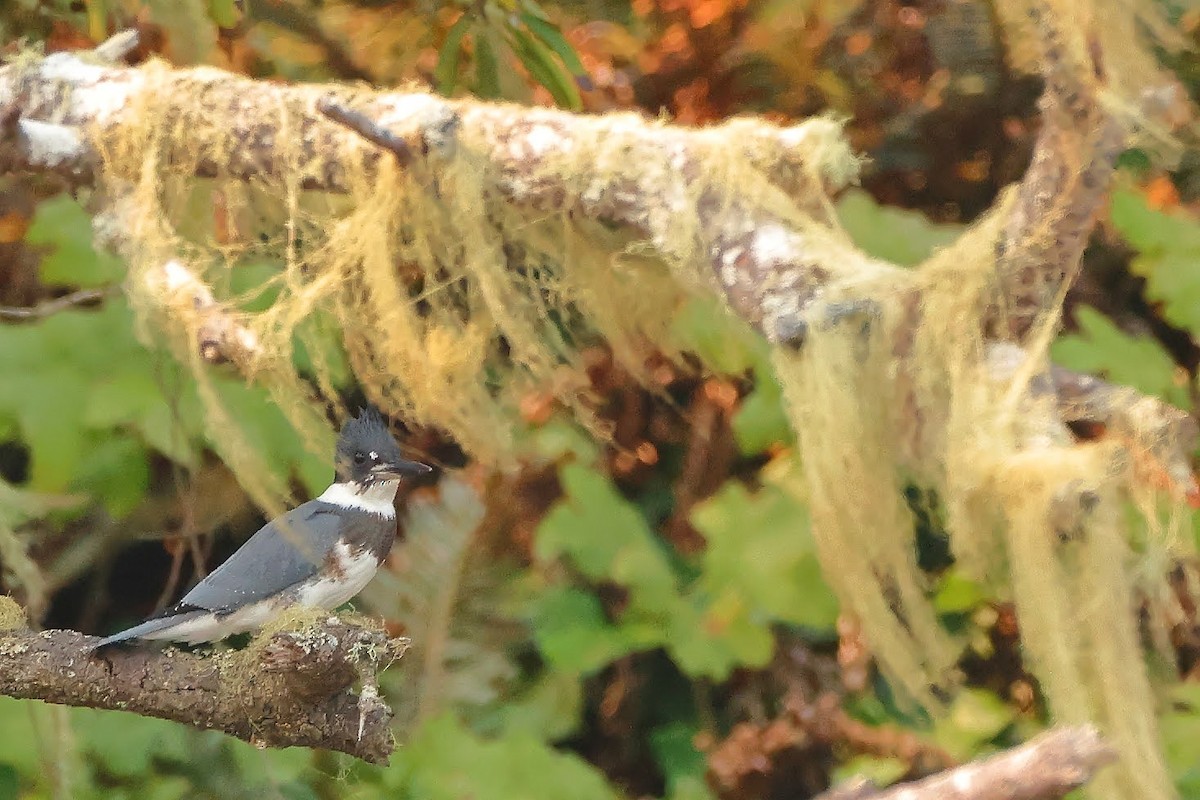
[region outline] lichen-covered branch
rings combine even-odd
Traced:
[[[21,627],[0,631],[0,695],[84,707],[123,710],[219,731],[258,745],[274,747],[305,746],[343,752],[373,763],[386,763],[394,745],[390,724],[392,712],[375,691],[375,675],[402,653],[407,640],[390,640],[382,632],[352,626],[332,618],[304,631],[277,633],[243,651],[205,655],[158,649],[108,649],[95,654],[87,649],[96,639],[75,632],[58,630],[36,632]],[[357,680],[365,687],[358,694],[351,690]]]
[[[1050,800],[1060,798],[1089,782],[1098,770],[1117,759],[1116,751],[1104,741],[1097,729],[1090,725],[1051,730],[1022,745],[986,759],[971,762],[918,781],[903,784],[880,791],[873,791],[860,785],[847,789],[836,789],[820,796],[819,800],[956,800]]]
[[[0,106],[9,122],[0,129],[0,167],[51,171],[90,181],[106,155],[109,171],[134,182],[138,163],[114,163],[124,130],[142,125],[145,102],[154,102],[159,125],[188,135],[164,136],[165,160],[202,174],[292,182],[302,188],[350,192],[349,163],[366,172],[357,179],[368,181],[383,157],[402,152],[401,168],[429,174],[432,188],[454,164],[469,163],[483,174],[482,191],[533,222],[557,214],[611,232],[722,292],[733,310],[776,342],[799,344],[806,330],[806,315],[830,285],[847,276],[856,282],[892,270],[841,240],[828,220],[827,197],[853,179],[857,166],[834,121],[818,119],[785,128],[743,118],[704,130],[668,125],[631,114],[592,116],[442,97],[420,92],[368,92],[344,87],[289,85],[253,81],[212,69],[172,70],[157,64],[133,70],[66,52],[40,58],[24,58],[0,69]],[[995,312],[982,321],[991,336],[1019,340],[1072,276],[1107,185],[1123,132],[1096,98],[1103,77],[1098,55],[1084,65],[1049,19],[1037,17],[1046,80],[1045,119],[1033,160],[996,242]],[[160,282],[183,302],[189,293],[202,320],[198,345],[205,360],[248,363],[258,350],[254,335],[191,271],[163,268]],[[1062,394],[1071,407],[1105,408],[1105,423],[1135,401],[1091,385],[1101,402],[1089,402],[1076,391]],[[714,180],[710,171],[732,147],[754,168]],[[1174,485],[1184,486],[1181,447],[1164,455]],[[1186,421],[1171,408],[1150,402],[1162,427],[1178,427]],[[620,142],[620,146],[596,151],[595,142]],[[1056,372],[1053,379],[1079,384],[1067,374]]]
[[[443,98],[421,92],[363,92],[341,87],[269,84],[206,68],[169,71],[158,65],[134,69],[93,64],[75,55],[60,53],[0,69],[0,108],[19,106],[21,121],[52,119],[63,130],[89,130],[91,144],[80,151],[57,149],[56,168],[88,177],[125,130],[138,124],[146,91],[163,104],[170,128],[188,131],[187,138],[168,142],[167,162],[194,164],[199,175],[275,179],[288,175],[306,190],[347,191],[347,160],[354,153],[369,172],[385,151],[416,153],[435,170],[452,158],[481,162],[496,193],[534,219],[551,211],[623,228],[630,238],[647,239],[668,259],[690,259],[691,253],[678,253],[679,224],[696,217],[694,244],[738,313],[776,338],[777,320],[803,306],[828,275],[813,263],[812,238],[827,235],[821,231],[798,232],[791,211],[795,197],[817,219],[828,219],[827,193],[842,188],[855,177],[858,163],[833,120],[815,119],[788,128],[745,119],[702,130],[656,123],[634,114],[591,116]],[[737,148],[756,169],[734,182],[712,182],[706,158],[729,148]],[[8,141],[7,169],[46,170],[48,161],[34,141]],[[575,188],[554,179],[556,167],[585,166],[591,177]],[[589,141],[622,141],[623,146],[594,165]],[[370,144],[359,137],[374,130]]]

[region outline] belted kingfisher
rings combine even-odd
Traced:
[[[197,643],[217,641],[233,634],[257,629],[288,607],[296,605],[331,610],[353,598],[368,583],[391,548],[396,532],[394,500],[400,480],[430,472],[430,466],[404,459],[379,412],[367,408],[343,426],[335,450],[335,480],[319,497],[266,524],[215,570],[196,585],[176,606],[140,624],[99,641],[92,650],[135,638]]]

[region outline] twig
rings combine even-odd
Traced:
[[[919,781],[898,785],[879,792],[867,794],[858,786],[852,795],[858,800],[1048,800],[1061,797],[1088,782],[1100,768],[1115,761],[1118,755],[1093,726],[1079,726],[1051,730],[1022,745],[986,759],[971,762]],[[840,789],[818,796],[817,800],[832,800],[846,797]]]
[[[349,108],[330,96],[319,98],[316,104],[316,109],[330,119],[350,129],[369,141],[391,152],[402,166],[410,164],[413,157],[411,149],[405,140],[377,123],[364,114]]]
[[[93,52],[99,58],[110,63],[119,63],[137,48],[140,42],[140,37],[137,29],[128,29],[115,34],[96,47]]]
[[[0,695],[90,708],[119,709],[220,731],[255,744],[272,747],[307,746],[343,752],[373,763],[386,763],[394,745],[390,725],[392,710],[377,696],[362,699],[350,689],[358,678],[373,686],[375,670],[404,651],[408,640],[391,640],[381,631],[358,628],[330,618],[308,631],[277,633],[262,647],[210,656],[156,649],[108,650],[98,655],[85,652],[96,638],[61,630],[35,632],[24,629],[0,631]]]
[[[43,302],[31,307],[20,307],[0,306],[0,319],[19,321],[32,321],[39,320],[72,307],[92,304],[112,294],[113,288],[107,288],[78,290],[55,299]]]

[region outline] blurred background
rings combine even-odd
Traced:
[[[621,370],[601,342],[586,352],[587,378],[613,436],[600,443],[557,405],[552,391],[528,393],[519,410],[520,470],[502,475],[472,462],[440,431],[401,426],[404,446],[442,469],[403,498],[402,536],[386,568],[355,604],[415,645],[383,678],[400,745],[387,769],[309,750],[262,751],[223,736],[122,713],[62,708],[0,698],[0,797],[233,798],[678,798],[805,798],[854,773],[885,782],[926,774],[1021,740],[1047,724],[1038,686],[1022,664],[1013,609],[955,572],[935,518],[923,520],[920,557],[944,623],[972,642],[960,662],[969,686],[937,722],[898,704],[821,577],[811,539],[795,531],[806,510],[777,484],[798,458],[762,339],[698,302],[673,321],[712,374],[664,358],[647,364],[653,387]],[[1040,80],[1012,64],[994,0],[644,0],[408,2],[389,0],[8,0],[0,10],[2,54],[87,49],[125,27],[142,34],[134,64],[156,56],[178,66],[208,64],[269,81],[354,81],[384,88],[414,82],[443,92],[592,111],[635,109],[693,125],[754,113],[782,122],[828,112],[844,117],[853,147],[870,157],[861,185],[838,199],[840,219],[862,249],[910,266],[953,238],[1025,172],[1037,127]],[[216,453],[190,373],[141,338],[121,294],[122,262],[92,249],[89,214],[51,178],[0,178],[0,581],[40,626],[110,633],[172,603],[265,521]],[[1190,150],[1168,171],[1134,148],[1123,155],[1120,180],[1067,302],[1067,327],[1053,348],[1055,360],[1194,410],[1200,361],[1200,159]],[[1161,728],[1172,775],[1184,797],[1200,797],[1200,638],[1193,618],[1171,624],[1173,657],[1155,664],[1170,687]],[[332,464],[308,452],[264,393],[229,374],[213,379],[225,403],[278,475],[307,497],[327,485]],[[1186,47],[1161,56],[1195,98],[1200,62]],[[1200,36],[1200,11],[1163,7],[1173,32],[1187,45]],[[352,406],[362,395],[347,367],[337,388]],[[618,553],[630,580],[612,579]]]

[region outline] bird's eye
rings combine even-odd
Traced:
[[[360,452],[354,454],[353,460],[356,465],[360,465],[364,464],[366,460],[366,455]]]

